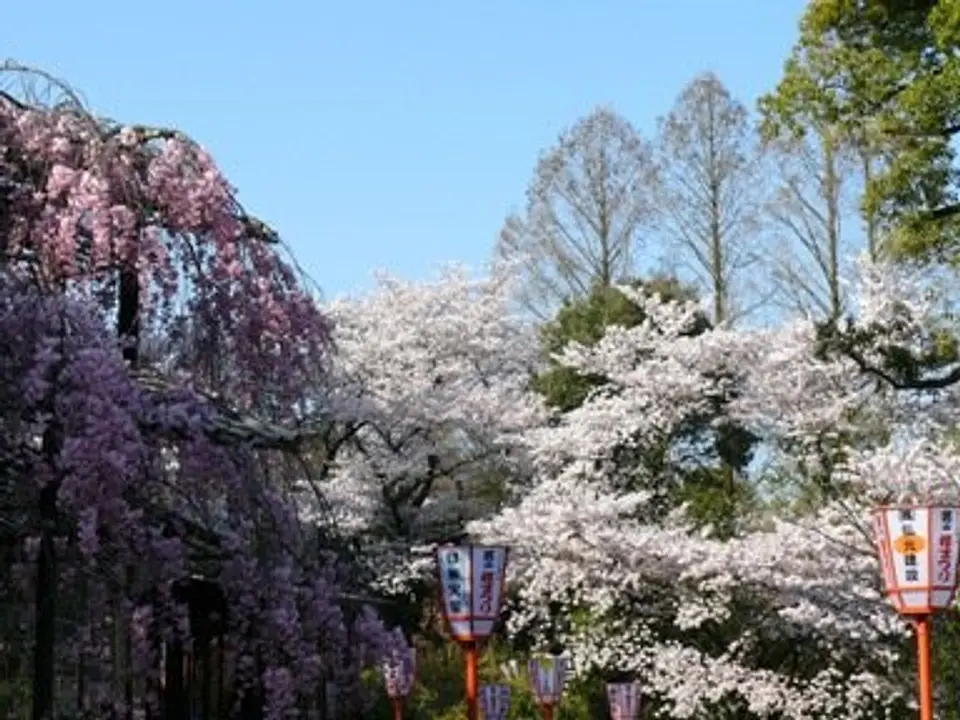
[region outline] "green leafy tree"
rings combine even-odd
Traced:
[[[767,134],[787,131],[802,133],[806,122],[835,127],[875,161],[866,184],[863,205],[875,231],[886,235],[892,251],[912,256],[956,258],[960,245],[960,199],[954,137],[960,130],[960,7],[956,0],[811,0],[802,19],[799,38],[775,91],[760,101]]]

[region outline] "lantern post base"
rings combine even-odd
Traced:
[[[554,716],[554,707],[551,703],[546,703],[541,706],[541,712],[543,720],[553,720]]]
[[[930,628],[931,621],[929,615],[918,615],[914,620],[914,624],[917,644],[918,662],[918,674],[920,709],[920,720],[933,720],[933,701],[932,684]]]

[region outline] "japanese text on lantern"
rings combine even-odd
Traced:
[[[466,597],[465,579],[463,569],[463,559],[460,552],[455,549],[444,553],[443,574],[442,582],[445,586],[448,606],[448,612],[450,616],[462,615],[468,611],[465,603]]]
[[[919,574],[917,563],[918,544],[915,529],[913,525],[913,511],[909,509],[902,509],[899,513],[902,537],[898,539],[898,548],[904,555],[905,577],[906,582],[919,582]]]
[[[950,584],[953,580],[952,566],[953,552],[953,535],[954,515],[953,510],[943,509],[940,513],[940,530],[941,534],[938,542],[937,555],[937,583]]]
[[[495,550],[484,550],[482,558],[482,566],[479,580],[480,584],[479,610],[479,614],[485,616],[494,614],[493,601],[494,603],[494,586],[496,581],[497,567]]]

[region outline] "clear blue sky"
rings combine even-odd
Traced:
[[[598,104],[610,104],[649,134],[685,83],[700,70],[715,70],[737,96],[749,103],[775,83],[795,35],[804,0],[485,0],[472,3],[429,0],[343,2],[180,0],[153,3],[112,0],[8,2],[3,11],[3,56],[38,65],[73,82],[97,111],[123,121],[177,125],[208,147],[240,191],[241,202],[280,230],[305,268],[329,296],[370,287],[372,270],[383,267],[411,278],[428,277],[445,262],[484,263],[506,213],[523,205],[525,187],[539,151],[552,143],[560,131]]]

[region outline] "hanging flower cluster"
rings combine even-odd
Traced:
[[[326,679],[357,686],[360,666],[375,660],[389,639],[369,612],[345,618],[340,597],[343,580],[335,562],[316,550],[312,530],[299,522],[296,505],[284,491],[294,479],[279,475],[269,455],[288,448],[295,429],[273,436],[242,415],[249,412],[278,424],[295,422],[304,412],[297,404],[322,376],[329,348],[330,326],[267,228],[244,213],[209,154],[176,131],[112,124],[93,117],[75,102],[42,108],[0,95],[0,428],[0,460],[5,484],[0,527],[22,547],[11,574],[24,601],[53,603],[51,585],[35,567],[51,568],[60,610],[72,619],[56,636],[57,664],[81,663],[85,667],[86,707],[123,706],[125,694],[115,686],[118,668],[149,695],[161,672],[159,640],[184,636],[188,624],[185,609],[174,597],[176,584],[198,571],[219,583],[227,598],[226,648],[238,695],[260,693],[270,718],[286,717]],[[132,657],[118,659],[113,641],[117,627],[132,637]],[[254,431],[230,435],[226,416]],[[139,380],[148,368],[163,380],[148,386]]]

